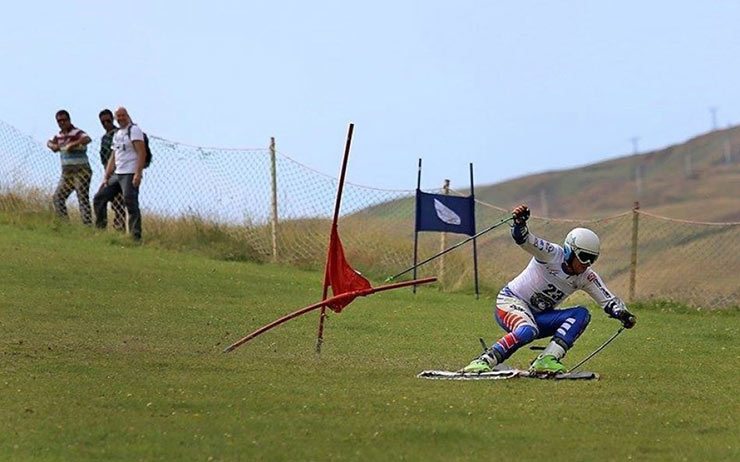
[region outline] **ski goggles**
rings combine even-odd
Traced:
[[[580,249],[574,249],[574,254],[579,261],[580,262],[585,265],[592,265],[597,260],[599,255]]]

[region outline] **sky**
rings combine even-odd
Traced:
[[[149,134],[192,145],[237,148],[267,147],[273,135],[279,151],[323,173],[337,176],[349,122],[356,124],[347,179],[356,184],[389,189],[414,189],[418,158],[423,158],[422,189],[438,188],[446,178],[456,190],[469,185],[469,163],[474,162],[476,185],[490,184],[528,174],[585,165],[633,153],[633,137],[640,152],[678,143],[711,129],[740,123],[740,36],[737,32],[740,2],[720,1],[465,1],[233,1],[66,1],[5,2],[0,35],[0,119],[43,142],[57,130],[53,114],[62,107],[70,111],[74,124],[96,136],[102,133],[96,116],[103,107],[127,106],[133,119]]]

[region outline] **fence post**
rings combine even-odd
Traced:
[[[635,295],[636,275],[637,253],[638,238],[639,206],[639,201],[635,201],[632,210],[632,235],[631,254],[630,269],[629,292],[628,302],[633,302]]]
[[[276,165],[276,153],[275,138],[271,136],[270,147],[271,173],[271,225],[272,253],[273,261],[275,264],[278,260],[277,235],[278,217],[277,192]]]
[[[728,134],[728,136],[725,141],[724,150],[724,156],[725,164],[729,165],[730,164],[731,164],[732,151],[732,147],[730,139]]]
[[[442,285],[444,285],[445,267],[444,261],[446,256],[442,255],[439,260],[439,270],[438,279]],[[442,232],[440,236],[440,252],[444,251],[447,247],[447,233]],[[450,182],[449,178],[444,180],[443,189],[444,195],[449,195],[450,186]]]

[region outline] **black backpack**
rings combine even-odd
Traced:
[[[146,155],[145,163],[144,168],[149,168],[152,158],[152,154],[149,143],[149,139],[146,133],[142,131],[144,140]],[[133,124],[129,124],[127,132],[130,141],[131,139],[131,127],[136,124],[131,123]]]

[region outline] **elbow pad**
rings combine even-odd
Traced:
[[[522,223],[523,224],[514,224],[511,228],[511,233],[512,237],[517,244],[520,245],[526,242],[529,232],[526,224]]]

